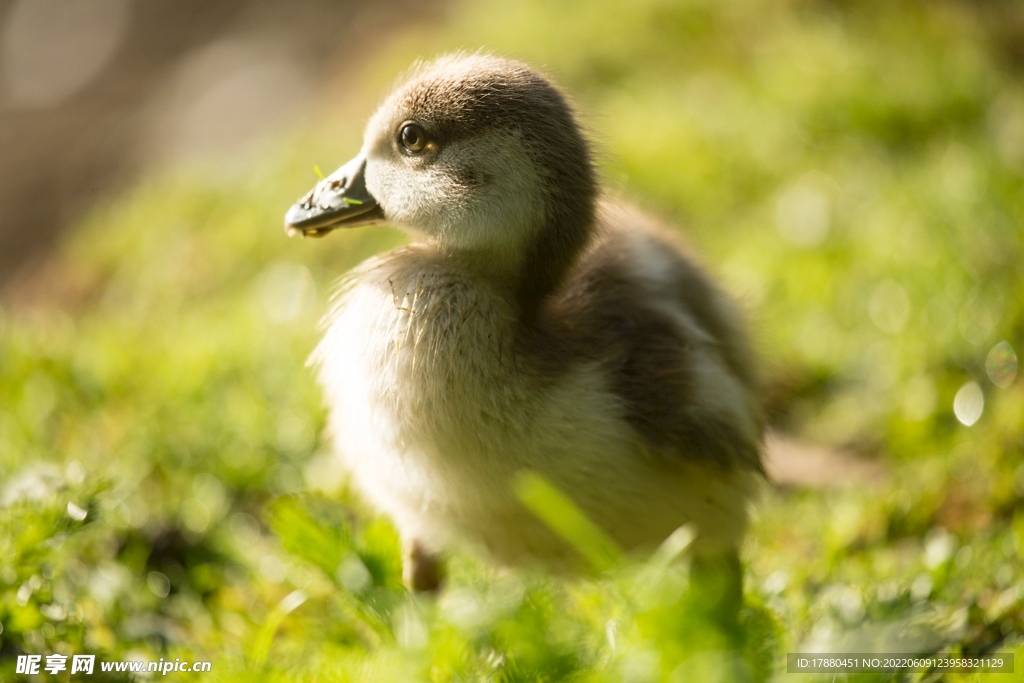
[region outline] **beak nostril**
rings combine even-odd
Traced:
[[[376,201],[367,191],[362,176],[365,161],[360,155],[327,177],[323,178],[286,213],[286,226],[298,229],[307,236],[317,236],[326,234],[336,227],[373,224],[384,217]]]

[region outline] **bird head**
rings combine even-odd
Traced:
[[[325,178],[289,210],[284,220],[289,234],[322,235],[334,229],[386,221],[433,240],[448,252],[480,254],[493,263],[529,271],[531,259],[540,255],[557,264],[561,253],[573,258],[587,238],[593,220],[596,185],[589,149],[565,97],[545,78],[524,64],[489,55],[450,55],[414,68],[410,76],[388,97],[368,122],[360,154]]]

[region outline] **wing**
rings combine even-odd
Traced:
[[[609,385],[622,402],[625,417],[638,434],[657,450],[668,450],[686,458],[761,470],[760,447],[763,430],[754,357],[735,306],[679,243],[638,211],[604,205],[600,213],[600,237],[575,266],[567,281],[543,309],[534,348],[551,369],[582,358],[598,361],[609,379]]]

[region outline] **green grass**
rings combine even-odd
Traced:
[[[784,655],[797,647],[1024,653],[1024,380],[1008,380],[1013,358],[1024,353],[1024,82],[1013,31],[1024,19],[1020,5],[1001,3],[702,1],[495,3],[466,0],[443,27],[406,35],[382,50],[346,90],[345,117],[329,111],[320,125],[262,150],[244,173],[211,167],[156,177],[92,215],[61,247],[32,305],[7,302],[0,320],[0,680],[15,679],[13,655],[26,652],[213,661],[205,680],[400,681],[677,681],[784,677]],[[574,580],[496,571],[470,556],[454,556],[448,587],[439,599],[410,597],[401,587],[396,533],[345,490],[324,438],[322,401],[305,364],[332,280],[364,258],[403,241],[389,228],[338,232],[321,241],[285,239],[282,212],[318,179],[309,166],[335,168],[358,148],[361,123],[391,79],[417,55],[481,46],[540,65],[574,96],[597,142],[607,186],[681,226],[714,271],[747,306],[769,376],[775,426],[808,441],[849,449],[882,465],[882,478],[772,493],[760,504],[745,552],[744,646],[738,651],[695,611],[685,561],[617,559],[583,519],[581,546],[600,560],[598,575]],[[954,415],[955,395],[973,381],[983,399],[981,418],[969,428]],[[560,520],[558,494],[526,479],[524,498]]]

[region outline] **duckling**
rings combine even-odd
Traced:
[[[411,233],[413,243],[365,261],[345,277],[326,320],[326,333],[311,357],[329,407],[329,431],[357,490],[395,522],[405,546],[404,579],[413,590],[435,590],[443,575],[440,557],[455,544],[470,543],[501,565],[539,564],[556,571],[574,571],[581,564],[573,548],[524,507],[512,488],[518,472],[540,473],[625,550],[652,548],[685,523],[698,530],[692,551],[699,557],[733,557],[746,529],[748,507],[761,475],[762,426],[755,362],[736,308],[671,233],[637,210],[602,197],[589,146],[565,97],[548,79],[522,63],[482,54],[457,54],[416,67],[369,120],[360,154],[316,185],[286,213],[287,233],[320,236],[336,229],[387,221]]]

